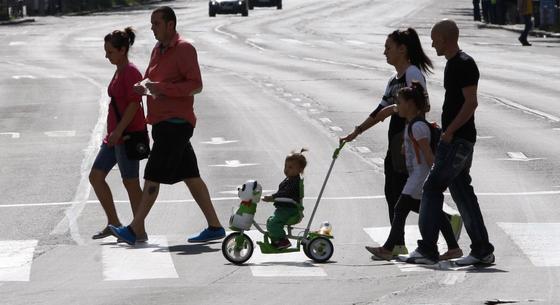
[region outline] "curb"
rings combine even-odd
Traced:
[[[17,19],[5,21],[0,21],[0,25],[14,25],[24,23],[35,22],[35,19],[33,18],[23,18],[21,19]]]
[[[523,29],[516,28],[515,26],[511,25],[503,25],[489,24],[482,22],[477,22],[476,27],[481,28],[502,29],[518,33],[522,33]],[[560,33],[552,32],[541,30],[532,30],[528,33],[532,36],[543,36],[556,38],[560,38]]]

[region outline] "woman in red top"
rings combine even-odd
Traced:
[[[143,194],[139,182],[139,161],[129,159],[126,154],[122,139],[123,131],[140,131],[146,128],[144,113],[141,107],[142,97],[133,91],[133,85],[142,80],[142,75],[136,67],[129,62],[128,55],[129,48],[133,45],[135,37],[133,30],[129,27],[123,31],[117,30],[106,35],[104,40],[105,56],[111,63],[116,66],[116,70],[108,88],[108,93],[111,98],[108,111],[107,124],[107,132],[92,168],[89,176],[90,182],[108,218],[108,224],[120,226],[121,224],[116,211],[111,191],[106,181],[106,177],[112,168],[117,164],[125,187],[129,197],[133,213],[134,214]],[[107,226],[91,237],[94,239],[109,237],[111,233]],[[147,241],[146,232],[139,232],[139,241]],[[115,110],[115,105],[118,110],[118,116]]]

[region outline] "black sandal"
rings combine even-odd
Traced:
[[[108,237],[113,235],[109,227],[105,227],[103,230],[98,232],[92,236],[92,239],[97,240],[95,239],[100,239]]]

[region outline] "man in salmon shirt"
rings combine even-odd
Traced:
[[[209,226],[196,236],[189,238],[188,242],[204,242],[224,238],[225,232],[216,215],[206,184],[200,177],[195,153],[190,142],[196,122],[196,117],[193,109],[194,95],[202,91],[202,81],[195,48],[176,32],[176,15],[170,7],[164,6],[153,10],[151,17],[151,29],[158,42],[152,52],[150,62],[145,74],[146,85],[137,84],[134,89],[139,93],[148,95],[147,100],[148,109],[147,116],[148,123],[153,125],[152,131],[153,147],[147,162],[144,175],[145,182],[141,202],[132,222],[126,227],[109,226],[114,235],[132,246],[137,240],[135,232],[145,232],[144,221],[157,198],[160,184],[174,184],[181,181],[185,183],[205,216]]]

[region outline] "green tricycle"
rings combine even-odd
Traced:
[[[254,250],[254,245],[252,239],[243,232],[248,230],[253,226],[264,235],[263,241],[258,241],[257,244],[263,254],[275,254],[297,252],[302,248],[306,256],[318,263],[323,263],[329,260],[332,256],[334,252],[334,247],[331,241],[334,238],[331,233],[331,228],[329,222],[324,222],[320,230],[316,231],[309,231],[329,177],[335,162],[339,154],[345,143],[343,140],[333,154],[331,163],[305,230],[296,235],[293,234],[294,225],[298,224],[303,218],[303,204],[299,201],[298,206],[299,214],[288,221],[287,228],[287,238],[297,242],[295,247],[279,249],[272,245],[268,234],[254,219],[258,202],[260,201],[262,193],[262,187],[257,181],[253,180],[248,181],[238,188],[238,194],[241,200],[240,206],[235,213],[231,216],[229,221],[230,229],[234,231],[224,238],[222,245],[222,252],[225,258],[230,262],[237,265],[241,265],[250,259]]]

